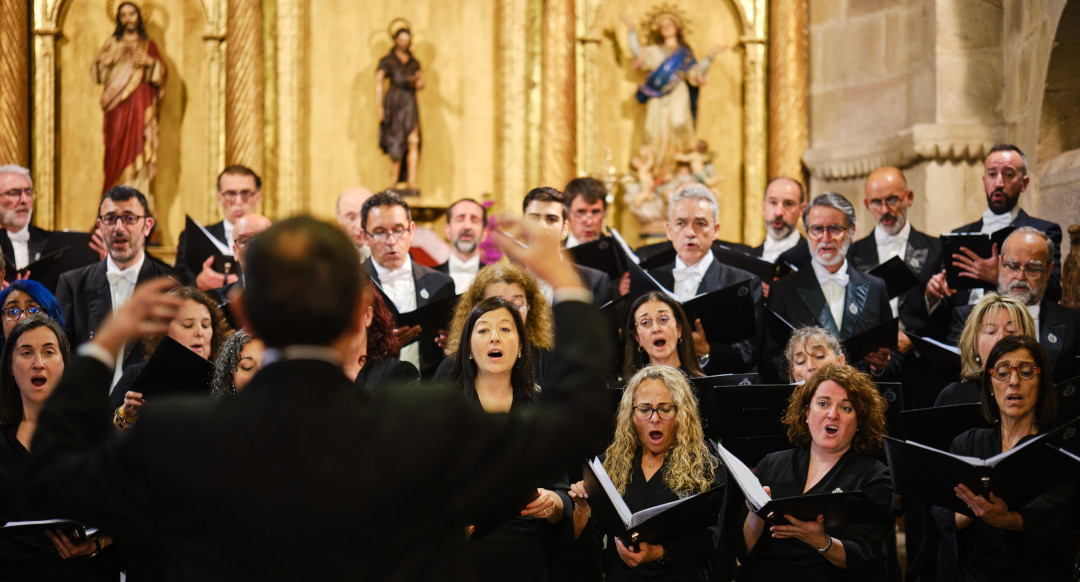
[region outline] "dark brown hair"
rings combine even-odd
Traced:
[[[830,364],[823,367],[802,385],[795,388],[789,400],[788,407],[783,419],[784,424],[788,426],[787,435],[791,443],[796,446],[802,446],[811,442],[811,436],[807,423],[807,417],[811,401],[820,385],[827,381],[832,381],[844,388],[855,413],[857,430],[851,442],[851,448],[860,453],[871,454],[881,450],[882,446],[882,439],[885,429],[885,415],[887,404],[868,375],[857,370],[851,366]]]
[[[1039,370],[1038,400],[1035,410],[1035,423],[1040,430],[1053,426],[1057,416],[1057,390],[1055,389],[1051,362],[1047,353],[1035,338],[1025,335],[1005,336],[995,344],[988,355],[981,380],[981,410],[985,419],[992,423],[1000,421],[1000,410],[993,392],[993,381],[991,372],[1003,356],[1013,351],[1026,350],[1031,356]]]

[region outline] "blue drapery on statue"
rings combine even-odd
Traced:
[[[688,47],[681,47],[668,57],[649,75],[644,84],[639,86],[636,96],[637,100],[644,105],[649,99],[666,96],[672,92],[681,82],[685,82],[686,73],[696,64],[696,60]],[[691,84],[687,83],[690,94],[690,105],[692,117],[696,123],[698,88]]]

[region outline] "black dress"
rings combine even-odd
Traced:
[[[978,519],[963,530],[956,531],[953,511],[938,507],[933,508],[934,516],[947,539],[955,539],[956,554],[963,579],[975,581],[1009,580],[1042,581],[1072,580],[1068,572],[1072,556],[1069,541],[1069,534],[1072,524],[1075,484],[1060,485],[1019,508],[1009,508],[1023,516],[1024,532],[1016,532],[995,528]],[[982,458],[989,458],[1002,452],[1001,433],[998,427],[972,429],[955,438],[949,450],[957,454]],[[1033,437],[1023,437],[1018,445]]]
[[[981,389],[978,380],[965,380],[951,383],[943,388],[937,397],[934,403],[934,407],[977,403],[981,403]]]
[[[75,558],[64,560],[60,558],[54,546],[44,534],[25,536],[0,536],[0,579],[6,582],[31,581],[37,582],[68,581],[118,581],[121,565],[114,548],[110,546],[92,558]],[[23,476],[29,453],[17,438],[17,425],[0,425],[0,523],[33,520],[57,517],[41,514],[33,510],[25,498]]]
[[[797,580],[804,582],[849,580],[884,580],[886,575],[882,548],[894,528],[890,518],[881,522],[826,528],[826,533],[843,544],[847,561],[847,570],[834,566],[808,544],[795,539],[773,539],[765,529],[743,564],[739,580]],[[849,450],[818,483],[804,494],[819,494],[840,491],[862,491],[890,517],[893,513],[893,492],[888,468],[873,457]],[[770,487],[774,498],[803,495],[810,461],[809,444],[797,448],[769,454],[757,465],[756,474],[762,485]]]
[[[388,357],[378,362],[368,363],[363,366],[354,380],[354,385],[362,389],[371,388],[379,386],[400,386],[419,383],[420,374],[414,365],[409,362],[405,362],[393,357]]]
[[[395,162],[402,160],[408,148],[407,139],[412,131],[419,128],[419,119],[415,84],[416,78],[421,66],[409,51],[407,60],[404,64],[397,56],[394,48],[390,52],[379,61],[378,70],[383,71],[389,82],[389,87],[384,99],[384,118],[380,125],[380,148]]]

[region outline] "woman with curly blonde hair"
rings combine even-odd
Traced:
[[[784,498],[805,495],[860,491],[882,509],[882,520],[875,522],[826,528],[821,514],[816,520],[802,521],[790,515],[770,525],[769,534],[764,536],[766,523],[751,511],[742,524],[746,555],[742,559],[745,580],[772,580],[800,578],[819,580],[883,580],[887,574],[882,550],[892,531],[893,493],[888,469],[870,454],[881,450],[885,423],[886,402],[867,375],[849,366],[831,364],[823,367],[792,393],[783,422],[788,426],[788,438],[796,448],[769,454],[757,465],[756,475],[771,496]]]
[[[647,366],[633,375],[623,393],[617,414],[615,436],[605,453],[604,468],[631,510],[635,512],[653,506],[704,492],[726,481],[726,473],[705,441],[696,398],[685,374],[677,368],[664,365]],[[640,543],[636,552],[618,540],[607,548],[617,553],[619,559],[607,559],[607,580],[677,580],[707,572],[710,558],[715,552],[722,516],[717,514],[715,527],[690,532],[659,544]],[[591,513],[582,483],[572,485],[571,494],[575,501],[574,534],[578,539],[588,524]],[[588,541],[598,543],[600,528],[590,527]]]

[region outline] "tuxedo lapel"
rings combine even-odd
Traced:
[[[427,285],[430,278],[426,277],[421,268],[414,260],[411,264],[412,273],[414,281],[414,290],[416,298],[416,304],[417,308],[421,307],[429,302],[437,289],[429,289]]]
[[[106,277],[106,261],[100,261],[86,278],[86,286],[84,290],[89,316],[88,322],[102,322],[112,311],[112,302],[110,286]],[[95,330],[90,330],[91,337]]]
[[[800,271],[796,276],[801,277],[795,289],[807,308],[814,316],[818,323],[835,335],[839,337],[839,331],[836,326],[832,313],[812,269]]]
[[[841,330],[837,338],[846,339],[853,335],[859,318],[864,310],[870,287],[868,283],[857,283],[852,277],[849,281],[846,291]]]

